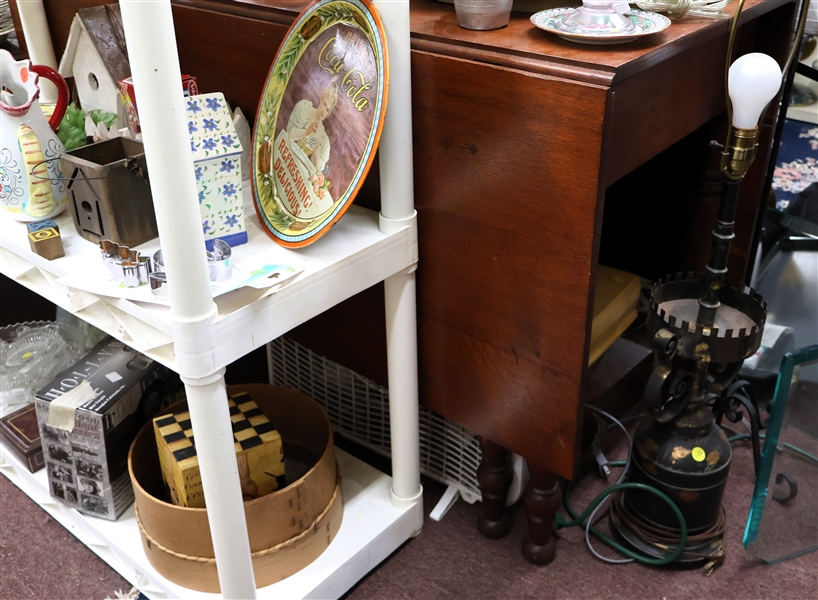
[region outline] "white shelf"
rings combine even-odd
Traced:
[[[414,269],[418,259],[416,216],[414,212],[411,117],[411,70],[408,0],[374,0],[385,28],[390,58],[390,99],[380,145],[382,215],[354,206],[321,239],[305,248],[290,251],[273,242],[260,227],[245,186],[245,220],[250,242],[233,248],[233,264],[262,260],[265,265],[291,265],[298,274],[267,289],[243,288],[216,297],[213,314],[204,264],[196,264],[198,250],[186,243],[200,243],[198,209],[191,203],[175,201],[191,194],[192,172],[188,182],[178,176],[192,165],[186,158],[186,124],[167,100],[178,87],[178,55],[169,0],[149,3],[122,0],[124,36],[137,42],[129,55],[135,81],[153,93],[142,94],[139,108],[167,271],[188,280],[170,283],[175,308],[151,302],[144,290],[120,292],[100,275],[102,268],[98,247],[78,236],[69,213],[57,218],[66,256],[49,262],[30,251],[25,225],[0,215],[0,272],[180,374],[189,399],[220,582],[227,597],[331,597],[340,595],[406,540],[420,531],[422,520],[422,489],[420,485],[415,278]],[[232,457],[231,423],[227,410],[223,367],[359,292],[383,280],[384,284],[389,377],[393,478],[389,478],[339,451],[345,508],[344,524],[329,549],[308,567],[284,581],[255,593],[236,464]],[[115,523],[88,519],[50,499],[44,473],[32,478],[13,458],[3,458],[2,470],[81,540],[151,598],[196,596],[156,575],[144,557],[132,511]],[[156,240],[135,248],[150,256],[160,241]],[[169,148],[183,149],[151,161]]]
[[[339,597],[375,566],[384,560],[405,541],[420,531],[423,519],[422,501],[404,509],[395,508],[391,500],[392,478],[341,450],[335,449],[341,472],[344,507],[344,519],[338,534],[328,548],[318,559],[296,574],[277,583],[258,590],[258,598],[282,599]],[[115,522],[86,516],[50,498],[45,468],[32,475],[6,447],[0,445],[0,472],[130,583],[153,600],[162,600],[166,598],[213,599],[219,595],[193,591],[176,585],[157,573],[149,563],[143,549],[132,506]]]
[[[380,233],[378,213],[353,206],[334,228],[317,243],[294,252],[275,244],[262,230],[251,207],[247,221],[249,243],[234,248],[234,260],[262,254],[269,264],[291,264],[301,272],[276,288],[265,290],[245,288],[215,298],[219,313],[214,326],[217,370],[341,301],[417,263],[416,232],[413,224],[388,235]],[[138,350],[177,371],[169,306],[128,300],[68,287],[57,280],[102,267],[97,246],[79,237],[69,214],[57,217],[66,256],[48,262],[28,248],[25,225],[0,215],[0,272]],[[422,528],[422,498],[407,507],[395,507],[392,496],[392,478],[337,449],[342,476],[345,509],[343,526],[329,548],[311,565],[286,580],[259,590],[258,598],[339,597],[368,572]],[[216,598],[216,594],[203,594],[178,586],[158,574],[147,561],[131,507],[116,523],[92,518],[67,508],[49,496],[45,470],[33,475],[3,447],[0,471],[127,580],[150,598]],[[149,254],[159,246],[156,239],[137,248]]]
[[[213,336],[220,341],[206,373],[186,373],[190,376],[206,376],[344,300],[417,263],[416,228],[410,225],[389,235],[380,232],[378,213],[353,205],[332,230],[315,243],[305,248],[290,250],[277,244],[263,231],[253,208],[249,190],[249,182],[245,182],[246,223],[250,242],[233,248],[233,262],[262,260],[266,263],[292,265],[299,273],[275,287],[264,289],[245,287],[214,298],[219,312],[213,327]],[[66,256],[49,261],[30,251],[25,224],[16,222],[4,214],[0,216],[0,270],[3,274],[170,368],[176,370],[170,306],[119,298],[117,283],[105,280],[88,285],[86,274],[93,269],[95,275],[103,273],[98,246],[78,236],[71,215],[67,211],[57,218]],[[149,257],[160,245],[156,238],[135,248]],[[87,289],[65,285],[64,281],[75,281]]]

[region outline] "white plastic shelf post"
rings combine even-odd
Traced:
[[[419,466],[419,442],[417,336],[415,270],[414,266],[385,280],[385,295],[388,365],[388,383],[390,395],[390,425],[393,480],[392,499],[396,507],[409,506],[418,501],[422,494]],[[380,145],[381,201],[380,229],[384,233],[391,233],[406,226],[416,230],[416,213],[414,208],[411,85],[410,24],[409,0],[375,0],[374,4],[379,13],[385,29],[390,66],[388,106]]]
[[[179,372],[185,384],[192,425],[196,434],[198,459],[222,595],[226,598],[256,598],[256,593],[249,542],[222,369],[217,368],[214,360],[212,326],[217,313],[210,286],[197,196],[193,162],[186,123],[179,62],[170,0],[121,0],[120,4],[133,79],[139,102],[139,115],[159,234],[169,282],[175,353]]]
[[[24,36],[30,59],[33,64],[49,66],[53,69],[57,70],[57,63],[44,6],[42,0],[16,0]],[[46,104],[56,103],[58,96],[56,85],[44,78],[40,78],[39,83],[41,91],[40,102]]]

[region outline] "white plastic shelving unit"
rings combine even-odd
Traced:
[[[300,272],[278,286],[262,290],[244,288],[213,299],[204,260],[192,164],[178,86],[179,66],[169,1],[120,0],[134,79],[140,94],[140,115],[161,243],[170,282],[170,307],[109,296],[102,290],[81,290],[65,283],[91,269],[100,268],[97,247],[78,236],[68,215],[58,219],[67,256],[49,262],[29,251],[25,225],[0,217],[0,272],[179,373],[186,385],[223,597],[232,598],[273,597],[335,597],[343,593],[409,538],[419,533],[423,519],[419,470],[415,277],[417,240],[412,174],[409,0],[375,0],[384,25],[390,57],[389,105],[380,147],[382,214],[353,206],[331,231],[306,249],[287,250],[266,237],[251,209],[246,220],[250,243],[234,248],[234,261],[261,253],[268,264],[291,264]],[[232,362],[336,304],[382,280],[385,284],[393,469],[391,478],[339,450],[345,508],[342,528],[326,552],[311,565],[286,580],[259,590],[255,588],[225,393],[224,368]],[[114,523],[86,517],[51,500],[43,472],[32,475],[3,448],[0,470],[56,519],[150,598],[209,596],[178,587],[155,572],[144,555],[132,509]]]

